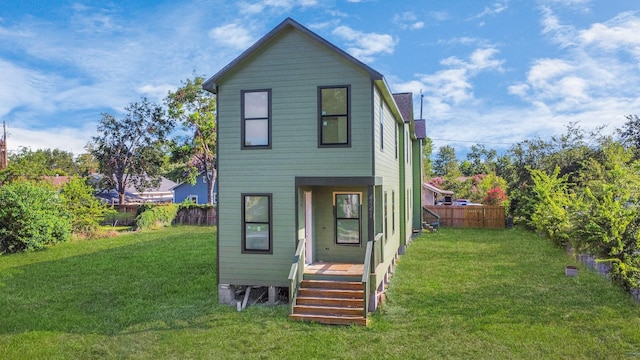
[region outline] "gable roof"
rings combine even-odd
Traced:
[[[426,121],[423,119],[416,119],[415,121],[414,119],[415,127],[415,134],[417,139],[421,139],[421,140],[426,138]]]
[[[396,103],[404,121],[409,123],[413,117],[413,98],[412,93],[407,92],[405,93],[396,93],[392,95]]]
[[[318,43],[328,48],[344,58],[345,60],[362,69],[369,74],[372,80],[383,80],[383,75],[354,57],[334,45],[305,27],[291,18],[287,18],[255,43],[217,73],[203,83],[202,88],[215,94],[217,91],[217,82],[221,79],[231,70],[244,62],[260,49],[265,46],[280,33],[292,29],[299,31]]]

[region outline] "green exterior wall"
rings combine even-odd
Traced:
[[[295,176],[371,176],[373,172],[371,152],[371,115],[372,82],[369,75],[327,48],[320,46],[298,31],[286,31],[273,39],[271,43],[231,71],[218,81],[218,134],[219,234],[219,283],[245,285],[288,286],[287,277],[299,233],[294,215],[296,207]],[[348,84],[351,88],[351,148],[318,148],[317,87]],[[273,193],[273,254],[241,254],[241,193]],[[240,94],[242,90],[271,89],[272,99],[272,148],[261,150],[241,150]]]
[[[380,285],[400,248],[410,241],[414,219],[414,197],[420,198],[420,187],[415,190],[415,185],[411,128],[400,116],[396,105],[382,81],[373,79],[370,73],[331,48],[320,43],[303,32],[290,27],[279,32],[216,79],[218,134],[218,284],[289,287],[287,278],[298,240],[305,236],[304,191],[312,191],[313,211],[313,261],[362,263],[364,259],[366,242],[387,229],[383,241],[383,262],[376,267],[376,286]],[[350,147],[318,148],[318,86],[350,86]],[[242,254],[242,193],[272,194],[272,254]],[[271,149],[241,149],[241,91],[269,89],[271,93]],[[335,222],[333,210],[333,196],[335,192],[357,192],[362,194],[361,232],[363,240],[359,246],[335,244]],[[303,178],[316,180],[302,184],[297,181]],[[384,194],[387,198],[387,216],[385,221]]]

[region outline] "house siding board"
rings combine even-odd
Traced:
[[[376,267],[375,288],[385,279],[386,272],[389,268],[400,245],[403,234],[402,229],[404,196],[402,187],[404,183],[402,179],[403,158],[403,120],[397,117],[392,110],[395,104],[387,102],[382,94],[376,88],[373,95],[374,123],[375,128],[374,135],[375,143],[373,147],[375,162],[375,176],[383,179],[381,188],[378,196],[381,203],[377,208],[379,212],[377,219],[384,223],[384,193],[387,193],[388,212],[386,224],[381,224],[387,227],[387,237],[383,239],[383,262]],[[382,114],[384,121],[384,133],[380,133],[380,103],[384,103]],[[398,156],[396,159],[396,147],[395,131],[396,127],[398,138]],[[380,147],[380,136],[384,136],[384,148]],[[395,224],[391,224],[393,220],[392,210],[395,206]],[[384,227],[380,226],[376,230],[384,233]]]
[[[295,177],[346,176],[372,176],[371,152],[371,82],[370,75],[334,53],[309,41],[305,35],[295,31],[286,31],[280,36],[275,37],[272,43],[254,54],[239,67],[218,80],[218,102],[225,105],[218,107],[218,144],[219,148],[218,173],[221,191],[218,200],[221,210],[219,216],[220,267],[219,282],[240,285],[264,285],[287,286],[287,276],[295,249],[297,233],[293,212],[295,208]],[[351,89],[351,146],[346,148],[318,148],[318,127],[317,92],[318,86],[349,85]],[[273,209],[273,255],[241,254],[241,209],[240,193],[272,193]],[[272,139],[271,150],[241,150],[240,94],[242,90],[271,89],[271,119]]]

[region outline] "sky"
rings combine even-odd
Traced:
[[[96,131],[103,112],[122,118],[124,107],[145,97],[160,105],[169,92],[196,75],[212,76],[288,16],[383,74],[393,92],[413,92],[415,117],[426,118],[427,133],[436,148],[450,144],[462,159],[471,145],[479,144],[502,153],[514,144],[530,138],[561,135],[572,122],[586,131],[606,125],[604,132],[611,133],[625,123],[625,115],[640,114],[640,0],[445,0],[264,0],[258,1],[198,0],[167,1],[157,0],[83,0],[61,1],[33,0],[0,0],[0,123],[6,122],[8,148],[59,149],[81,155]]]

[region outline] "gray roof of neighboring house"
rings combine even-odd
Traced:
[[[413,118],[413,98],[412,93],[408,92],[404,93],[399,93],[393,94],[393,97],[403,118],[404,122],[410,122]]]
[[[134,186],[128,186],[126,189],[127,192],[130,192],[135,194],[138,193],[161,192],[171,192],[173,188],[173,187],[177,185],[178,184],[164,177],[161,177],[161,181],[158,187],[146,189],[142,192],[137,190]]]
[[[383,80],[383,75],[354,57],[319,36],[291,18],[287,18],[231,62],[210,78],[204,82],[202,87],[206,90],[215,93],[218,81],[226,75],[231,69],[247,60],[252,55],[266,44],[279,33],[287,29],[295,29],[305,34],[311,38],[334,51],[356,66],[361,68],[369,74],[372,80]]]
[[[426,121],[423,119],[416,119],[415,121],[414,119],[415,129],[415,134],[417,139],[425,139],[426,137]]]
[[[427,183],[423,183],[423,188],[425,188],[434,192],[441,194],[449,195],[453,195],[454,193],[453,191],[447,190],[443,190],[431,184]]]

